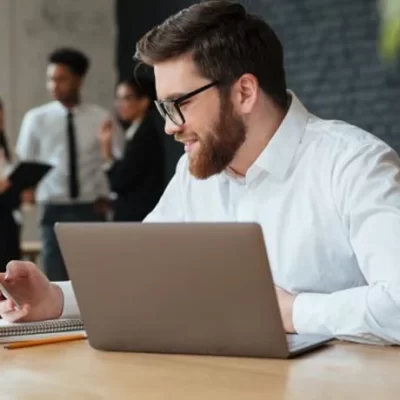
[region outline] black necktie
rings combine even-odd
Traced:
[[[75,128],[72,111],[68,111],[67,123],[69,158],[69,188],[70,196],[73,200],[79,196],[78,168],[77,166],[78,162],[78,158],[76,140]]]

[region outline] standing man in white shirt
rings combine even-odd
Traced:
[[[105,216],[105,206],[109,191],[106,177],[102,170],[102,160],[97,136],[101,126],[108,116],[108,112],[99,106],[83,103],[81,97],[81,88],[90,64],[88,57],[80,51],[70,48],[60,48],[49,54],[47,69],[47,88],[54,101],[28,111],[23,120],[16,149],[16,153],[20,160],[39,161],[54,165],[54,167],[38,186],[36,192],[36,200],[40,208],[40,221],[43,250],[41,255],[44,271],[50,280],[66,280],[68,277],[53,230],[54,224],[59,221],[103,221]]]
[[[400,160],[395,151],[371,134],[343,122],[323,120],[309,113],[293,93],[286,89],[282,47],[274,32],[263,20],[247,13],[241,5],[224,0],[201,2],[171,17],[145,35],[137,44],[137,57],[154,67],[159,110],[166,119],[165,131],[184,144],[186,153],[178,164],[176,172],[155,210],[146,218],[146,222],[169,221],[255,221],[262,225],[284,326],[287,332],[329,334],[344,339],[370,343],[400,344]],[[8,273],[0,278],[26,304],[18,311],[10,301],[0,301],[0,314],[7,320],[34,320],[75,315],[79,312],[70,283],[49,283],[33,264],[14,262],[8,266]]]

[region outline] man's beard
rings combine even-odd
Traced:
[[[233,160],[238,150],[245,140],[246,136],[246,129],[244,124],[238,115],[234,112],[232,104],[229,98],[225,100],[221,95],[221,101],[219,117],[217,122],[209,133],[205,138],[196,137],[199,142],[199,148],[196,154],[192,158],[189,154],[189,170],[192,175],[199,179],[206,179],[225,170]]]

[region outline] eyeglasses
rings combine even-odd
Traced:
[[[155,101],[156,106],[159,112],[164,119],[168,118],[175,124],[179,126],[185,124],[185,119],[183,114],[180,108],[180,104],[192,97],[218,84],[218,81],[214,81],[210,83],[175,99],[167,99],[159,101]]]

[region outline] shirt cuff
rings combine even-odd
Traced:
[[[293,306],[293,324],[295,331],[299,334],[313,334],[330,335],[331,333],[325,325],[325,321],[321,318],[322,313],[320,311],[321,307],[324,307],[324,300],[327,296],[326,294],[312,293],[301,293],[296,296]]]
[[[54,282],[61,290],[63,294],[64,301],[62,314],[60,318],[80,318],[80,313],[72,285],[70,281],[66,281],[64,282]]]

